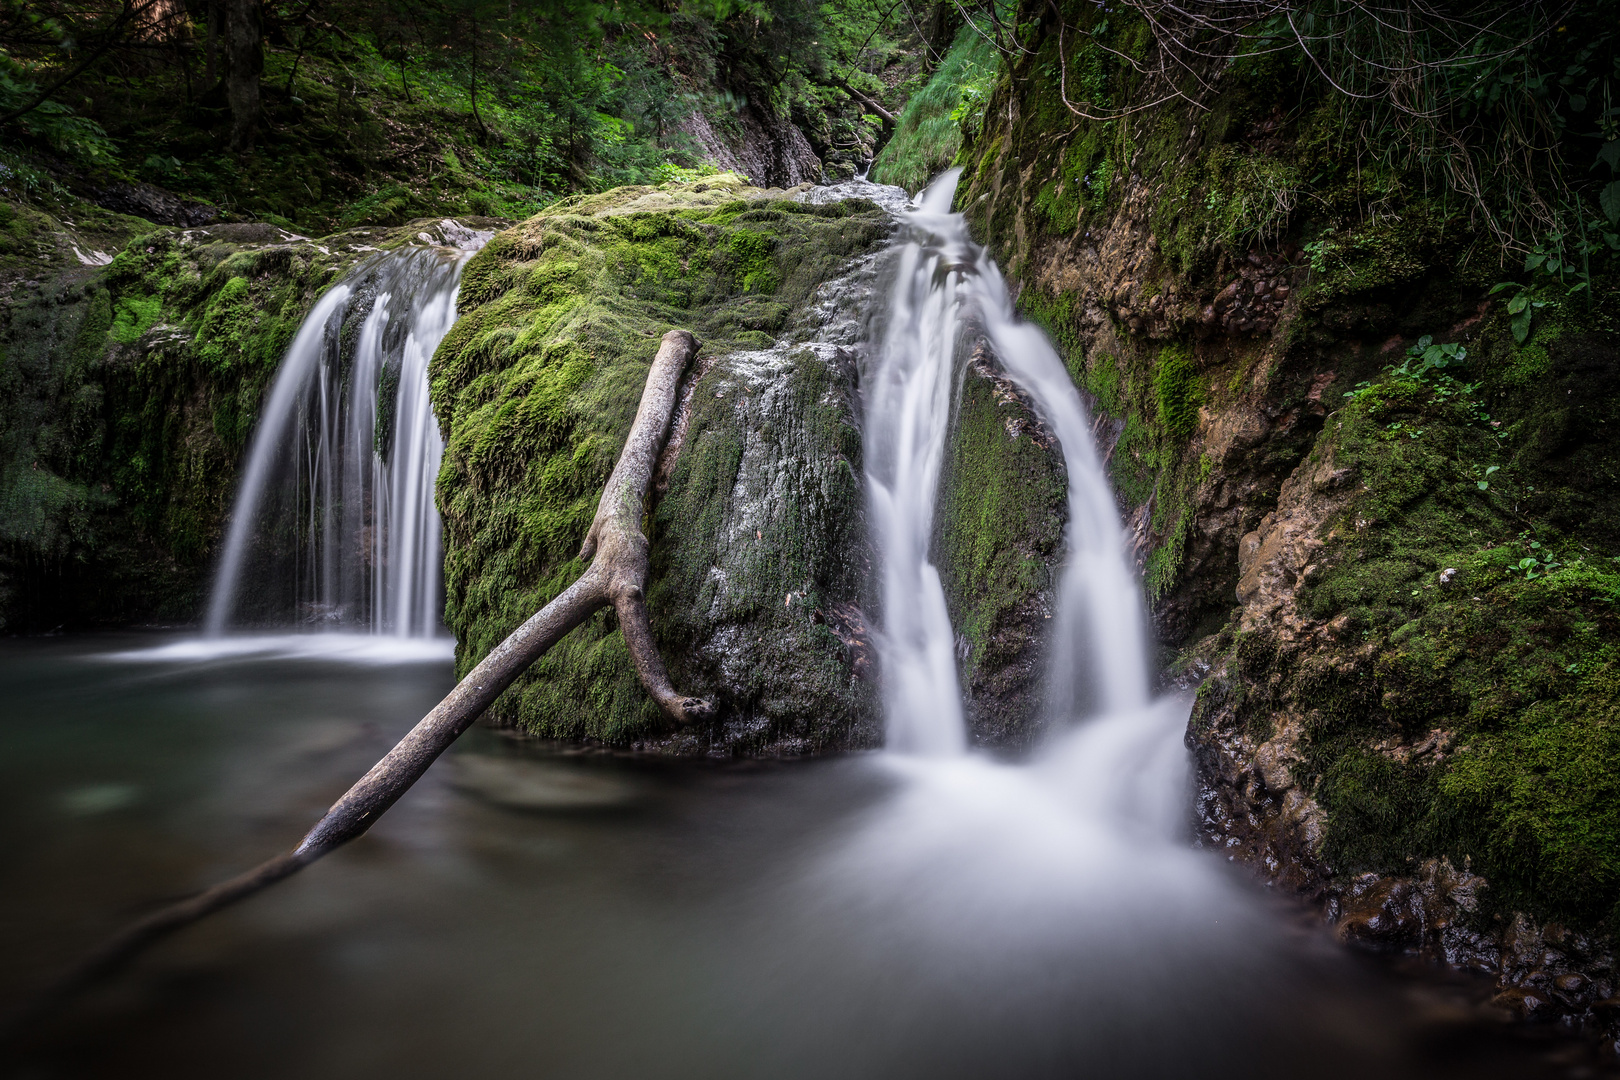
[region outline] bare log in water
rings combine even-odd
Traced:
[[[163,937],[278,882],[367,831],[527,667],[598,609],[613,604],[641,683],[670,718],[681,725],[713,714],[713,703],[679,694],[672,686],[650,631],[644,601],[650,547],[641,527],[655,466],[668,435],[682,373],[702,344],[692,334],[677,330],[665,334],[651,368],[629,437],[604,491],[580,555],[592,563],[580,578],[499,644],[425,717],[330,809],[295,848],[204,892],[150,914],[108,941],[12,1027],[41,1018]]]

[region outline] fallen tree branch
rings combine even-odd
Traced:
[[[659,454],[669,434],[681,374],[702,345],[691,333],[677,330],[665,334],[651,367],[629,436],[604,490],[580,555],[592,563],[583,575],[492,650],[455,688],[331,807],[296,847],[201,893],[153,912],[112,938],[8,1028],[5,1040],[47,1015],[163,937],[278,882],[367,831],[528,666],[601,607],[612,605],[641,683],[670,719],[681,725],[714,714],[711,702],[679,694],[672,686],[650,631],[644,601],[650,546],[640,527]]]

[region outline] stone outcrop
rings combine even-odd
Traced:
[[[651,519],[652,566],[646,599],[654,632],[675,682],[719,706],[714,720],[673,732],[640,693],[613,618],[601,614],[561,642],[495,705],[492,717],[537,735],[691,754],[791,754],[877,745],[880,739],[869,635],[861,604],[867,576],[859,432],[858,351],[865,336],[862,318],[893,219],[864,198],[808,203],[796,192],[751,188],[734,175],[654,188],[628,188],[560,204],[496,236],[464,271],[461,317],[432,365],[434,403],[448,442],[438,496],[446,527],[447,623],[458,635],[461,671],[579,574],[576,551],[595,495],[630,422],[655,340],[673,326],[690,330],[703,341],[699,364],[684,390]]]
[[[1612,934],[1620,913],[1620,820],[1612,811],[1620,754],[1612,689],[1620,630],[1608,613],[1620,543],[1620,492],[1607,425],[1620,419],[1613,303],[1565,303],[1520,341],[1463,254],[1455,224],[1414,185],[1371,214],[1344,194],[1357,182],[1317,150],[1335,139],[1343,114],[1242,64],[1204,72],[1199,111],[1177,98],[1151,105],[1118,49],[1130,19],[1075,3],[1025,6],[1041,33],[992,95],[979,136],[963,149],[959,203],[1018,291],[1020,308],[1050,331],[1095,412],[1124,518],[1133,533],[1171,681],[1199,689],[1187,738],[1198,764],[1202,840],[1319,906],[1347,942],[1415,953],[1489,973],[1515,1011],[1614,1022]],[[1112,122],[1080,121],[1049,93],[1060,16],[1070,24],[1068,72],[1091,71],[1091,95],[1126,111]],[[1031,578],[1001,601],[1027,627],[1037,616],[1043,585]]]

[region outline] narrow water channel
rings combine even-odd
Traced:
[[[32,1077],[1189,1077],[1579,1076],[1579,1048],[1478,1019],[1466,986],[1400,977],[1338,949],[1310,921],[1191,844],[1138,843],[1089,792],[1132,790],[1118,746],[1060,745],[1051,768],[1002,766],[971,756],[931,761],[870,754],[811,762],[685,763],[560,752],[476,730],[363,839],[273,890],[170,941],[32,1038],[13,1075]],[[0,900],[0,1008],[6,1008],[144,906],[196,889],[286,846],[452,683],[449,660],[338,637],[212,657],[151,634],[0,641],[0,837],[8,854]],[[1141,739],[1179,719],[1171,701],[1121,727],[1093,724],[1079,739]],[[1110,777],[1087,774],[1085,759],[1116,762]]]

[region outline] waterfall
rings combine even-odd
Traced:
[[[928,559],[938,485],[952,412],[954,355],[961,332],[963,259],[969,252],[949,210],[955,182],[928,188],[905,220],[912,236],[901,248],[885,331],[867,390],[864,452],[872,526],[883,559],[881,585],[884,627],[880,638],[889,748],[902,752],[939,755],[962,752],[966,744],[954,656],[954,640],[938,571]]]
[[[866,392],[865,448],[872,527],[882,562],[883,629],[878,642],[883,664],[889,748],[903,753],[946,756],[964,751],[966,740],[955,665],[954,639],[939,574],[928,559],[942,462],[962,367],[957,361],[970,334],[983,334],[1010,377],[1026,392],[1060,444],[1068,478],[1068,522],[1046,690],[1048,716],[1061,720],[1141,709],[1148,704],[1149,679],[1143,606],[1111,490],[1091,437],[1085,407],[1062,362],[1040,330],[1016,317],[1005,281],[987,253],[971,242],[964,216],[949,212],[960,169],[937,178],[902,218],[905,231],[887,316]]]
[[[432,494],[444,447],[429,402],[427,363],[456,318],[456,297],[462,265],[489,237],[446,223],[442,231],[459,247],[411,246],[366,260],[322,296],[301,325],[273,380],[248,451],[205,621],[205,633],[216,638],[235,622],[291,622],[416,638],[434,637],[440,629],[442,560],[440,523]]]

